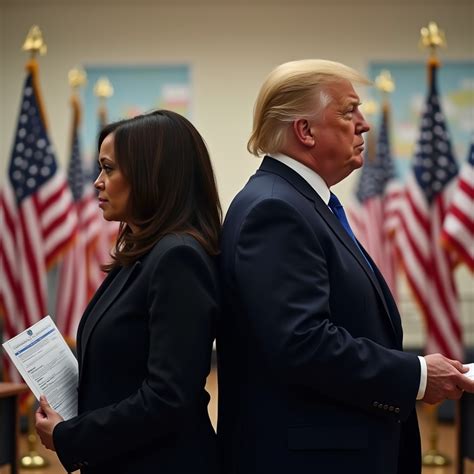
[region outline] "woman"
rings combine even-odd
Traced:
[[[221,211],[213,173],[207,149],[200,135],[188,120],[173,112],[162,110],[108,125],[99,136],[99,160],[101,171],[95,183],[100,207],[106,220],[120,221],[121,225],[112,263],[106,267],[108,275],[85,311],[78,330],[77,345],[79,365],[78,416],[64,422],[42,396],[36,416],[36,429],[44,445],[55,451],[67,471],[80,470],[84,473],[163,474],[216,473],[215,435],[207,411],[209,397],[204,387],[209,371],[215,320],[218,309],[218,288],[213,256],[217,253]]]

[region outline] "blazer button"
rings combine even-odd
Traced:
[[[374,401],[373,404],[374,407],[378,407],[378,402],[376,401]]]
[[[398,407],[394,409],[395,413],[397,413],[397,415],[400,411],[400,410]]]
[[[394,411],[394,407],[392,406],[390,406],[389,409],[390,412],[393,412]]]
[[[381,409],[383,408],[383,404],[379,403],[381,404],[378,404],[378,408]]]
[[[388,409],[388,405],[385,404],[383,407],[384,410],[387,410]]]

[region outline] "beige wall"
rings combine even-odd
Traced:
[[[431,20],[437,20],[447,34],[449,48],[441,53],[444,59],[474,59],[473,4],[471,0],[361,0],[357,2],[346,0],[243,0],[149,0],[81,0],[0,0],[0,179],[4,174],[15,126],[26,57],[20,48],[29,27],[35,23],[41,26],[48,45],[48,55],[41,59],[41,82],[50,123],[51,135],[61,161],[67,156],[69,121],[67,71],[76,64],[113,64],[188,63],[192,65],[194,112],[193,121],[208,143],[215,168],[224,209],[260,162],[247,154],[245,147],[250,130],[253,103],[260,84],[268,72],[279,63],[298,58],[317,57],[337,60],[364,71],[370,59],[388,60],[399,59],[424,61],[426,54],[418,49],[419,28]],[[353,176],[348,181],[338,186],[341,196],[348,196],[354,180]],[[467,292],[474,285],[471,278],[462,272],[460,279]]]
[[[468,1],[425,2],[433,5],[428,8],[419,0],[398,2],[378,1],[284,1],[254,0],[253,5],[233,6],[231,0],[191,1],[176,0],[173,7],[163,0],[154,2],[134,1],[129,2],[52,0],[37,1],[3,0],[0,47],[1,87],[0,102],[2,174],[5,168],[17,112],[26,56],[20,49],[28,28],[35,23],[40,24],[48,45],[48,54],[41,59],[41,82],[50,123],[51,134],[61,161],[67,154],[67,142],[69,121],[67,72],[73,65],[84,63],[128,64],[133,63],[188,62],[192,65],[194,86],[194,121],[209,145],[216,171],[224,208],[259,163],[245,152],[245,145],[250,131],[253,103],[259,86],[266,74],[279,63],[296,58],[317,57],[339,60],[362,70],[372,59],[403,59],[424,60],[426,54],[417,48],[419,28],[435,18],[445,30],[449,40],[449,49],[442,53],[444,58],[464,59],[473,57],[473,16],[472,3]]]

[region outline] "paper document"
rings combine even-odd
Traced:
[[[37,399],[44,394],[52,408],[56,411],[66,420],[77,415],[77,400],[78,366],[77,360],[49,315],[48,315],[27,329],[3,344],[5,350],[29,387]]]
[[[463,364],[465,368],[467,368],[470,370],[467,372],[463,374],[468,377],[474,380],[474,363],[471,363],[467,364]]]

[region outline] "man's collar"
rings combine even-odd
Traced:
[[[329,203],[330,195],[330,191],[324,180],[315,172],[300,162],[286,155],[279,153],[275,153],[268,156],[282,163],[290,168],[303,178],[316,192],[327,205]]]

